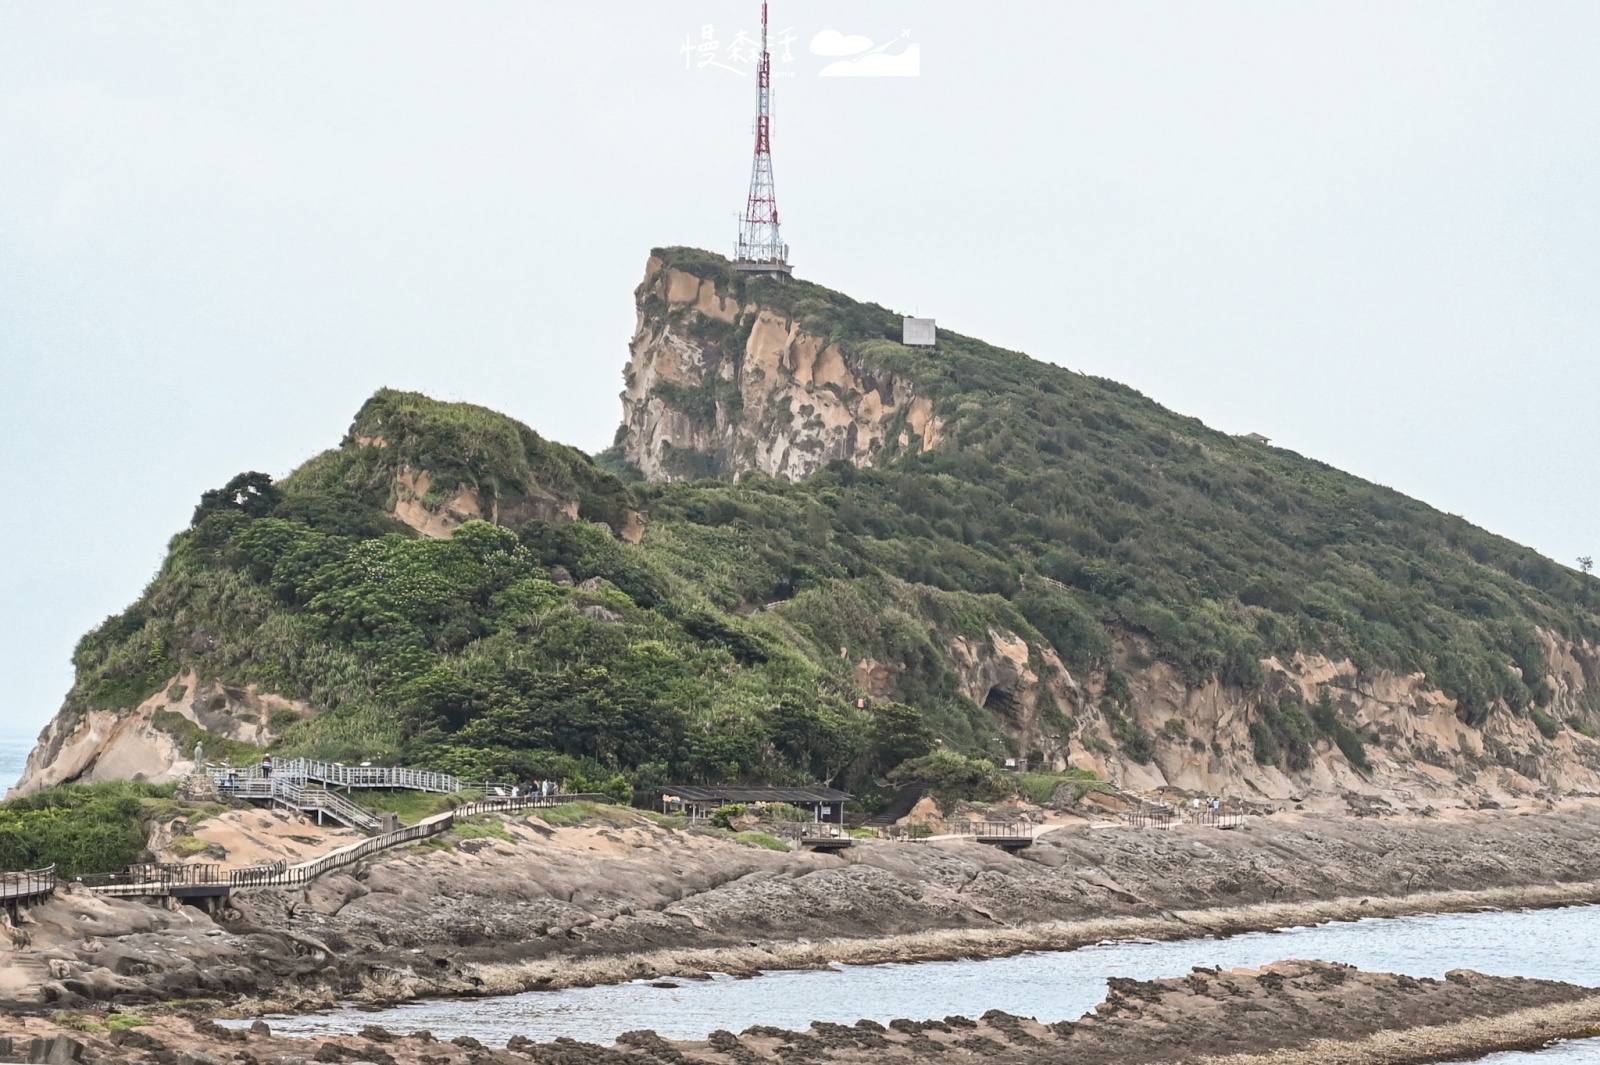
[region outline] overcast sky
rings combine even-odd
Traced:
[[[0,731],[35,730],[60,706],[77,637],[136,597],[203,491],[248,468],[282,474],[340,438],[363,398],[382,385],[486,404],[591,452],[611,442],[633,313],[631,296],[651,245],[682,243],[728,252],[746,189],[754,86],[740,41],[756,34],[757,3],[38,3],[4,0],[0,15]],[[1226,432],[1253,432],[1461,515],[1565,562],[1600,551],[1596,355],[1600,345],[1600,3],[1179,3],[777,2],[775,173],[791,256],[799,275],[1072,368],[1116,379]],[[877,70],[919,69],[916,77],[821,76],[870,50]]]

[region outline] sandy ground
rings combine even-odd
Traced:
[[[184,854],[173,850],[171,829],[153,841],[159,860],[166,862],[218,862],[234,867],[281,860],[291,865],[310,860],[336,848],[364,838],[363,833],[332,823],[320,827],[312,819],[284,809],[249,808],[232,810],[206,818],[193,825],[188,834],[212,848],[207,852]]]

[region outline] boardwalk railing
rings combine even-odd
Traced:
[[[469,816],[489,812],[507,812],[528,809],[551,808],[581,802],[615,805],[618,801],[611,796],[599,793],[575,793],[571,794],[534,795],[492,797],[461,804],[452,811],[460,816]]]
[[[317,783],[325,786],[352,789],[414,790],[453,795],[465,789],[465,784],[455,775],[400,767],[353,766],[296,757],[275,762],[270,779]],[[268,779],[259,764],[236,767],[209,765],[205,769],[218,789],[233,790],[242,795],[247,794],[246,789]]]
[[[565,795],[535,795],[486,799],[462,804],[453,809],[391,832],[369,838],[331,852],[314,860],[285,868],[250,867],[231,871],[230,878],[234,887],[272,887],[301,885],[329,872],[351,865],[378,851],[428,838],[453,828],[458,818],[493,812],[509,812],[533,808],[548,808],[584,801],[614,804],[615,800],[607,795],[584,793]]]
[[[912,824],[908,825],[892,824],[883,826],[878,829],[885,839],[903,842],[922,842],[927,840],[934,834],[932,828],[925,824]]]
[[[1184,811],[1184,819],[1185,823],[1203,827],[1213,827],[1225,829],[1237,828],[1242,822],[1242,813],[1203,807],[1199,809],[1189,809]]]
[[[220,865],[208,863],[143,863],[129,866],[123,873],[85,875],[78,878],[84,885],[101,894],[122,895],[166,894],[177,888],[206,887],[218,887],[229,883],[228,874]]]
[[[781,839],[803,842],[814,840],[827,840],[849,838],[845,827],[838,824],[826,822],[779,821],[781,822],[762,822],[757,825],[757,829]]]
[[[221,794],[240,798],[271,800],[304,812],[322,812],[351,827],[369,831],[374,830],[382,824],[379,817],[350,799],[319,784],[308,783],[305,778],[275,775],[271,777],[257,776],[244,778],[224,777],[217,787]]]
[[[1172,807],[1162,804],[1144,804],[1121,815],[1132,827],[1143,828],[1148,827],[1167,828],[1178,822],[1178,811]]]
[[[40,869],[0,873],[0,901],[9,902],[21,901],[50,894],[54,891],[58,881],[56,864]]]
[[[326,873],[351,865],[378,851],[425,839],[449,830],[454,824],[457,811],[450,811],[388,833],[381,834],[338,849],[311,861],[288,867],[256,866],[230,870],[229,881],[233,887],[291,887],[303,885]]]
[[[1165,804],[1147,803],[1121,815],[1133,827],[1170,828],[1180,824],[1227,829],[1237,828],[1242,822],[1242,815],[1236,811],[1229,811],[1207,807],[1196,808],[1185,806],[1175,807]]]
[[[274,799],[302,811],[314,811],[327,814],[349,826],[368,831],[376,830],[382,824],[379,817],[344,796],[318,785],[303,784],[290,780],[273,780]]]
[[[1024,822],[972,821],[958,821],[951,826],[956,834],[971,836],[980,839],[1031,839],[1033,835],[1033,825]]]

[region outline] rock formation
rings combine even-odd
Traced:
[[[742,304],[712,281],[651,258],[636,296],[638,311],[623,391],[624,456],[650,480],[663,481],[712,476],[734,478],[750,469],[792,480],[803,480],[834,459],[870,467],[892,455],[937,448],[945,430],[928,397],[917,395],[909,381],[891,372],[868,369],[857,355],[829,337],[809,331],[794,318],[753,302]]]

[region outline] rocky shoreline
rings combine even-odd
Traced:
[[[1129,938],[1183,939],[1371,917],[1600,903],[1600,805],[1571,804],[1558,808],[1426,818],[1263,817],[1234,832],[1194,828],[1144,832],[1100,822],[1063,825],[1017,857],[974,843],[862,844],[841,855],[777,852],[666,827],[622,810],[589,825],[556,827],[529,816],[495,819],[475,835],[395,851],[296,891],[246,890],[219,913],[97,898],[78,887],[29,912],[0,954],[0,1005],[15,1012],[150,1007],[180,999],[235,1016],[323,1007],[344,999],[388,1004],[421,997],[498,994],[663,977],[864,963],[991,957]]]
[[[1077,1065],[1268,1065],[1408,1065],[1510,1049],[1534,1049],[1554,1041],[1600,1035],[1600,991],[1564,983],[1495,977],[1457,969],[1439,980],[1370,973],[1327,962],[1283,961],[1258,969],[1195,969],[1185,976],[1152,981],[1112,978],[1106,998],[1092,1013],[1075,1020],[1038,1020],[992,1010],[977,1019],[963,1017],[842,1024],[815,1022],[804,1032],[756,1025],[737,1034],[723,1030],[699,1041],[666,1040],[649,1030],[622,1033],[611,1048],[564,1038],[541,1044],[517,1035],[497,1050],[468,1035],[443,1043],[426,1032],[402,1034],[370,1025],[357,1034],[311,1038],[277,1036],[262,1021],[234,1031],[207,1020],[59,1014],[52,1018],[0,1017],[0,1060],[59,1065],[306,1065],[312,1062],[388,1065],[755,1065],[765,1062],[919,1062],[979,1056],[1002,1065],[1059,1062]]]

